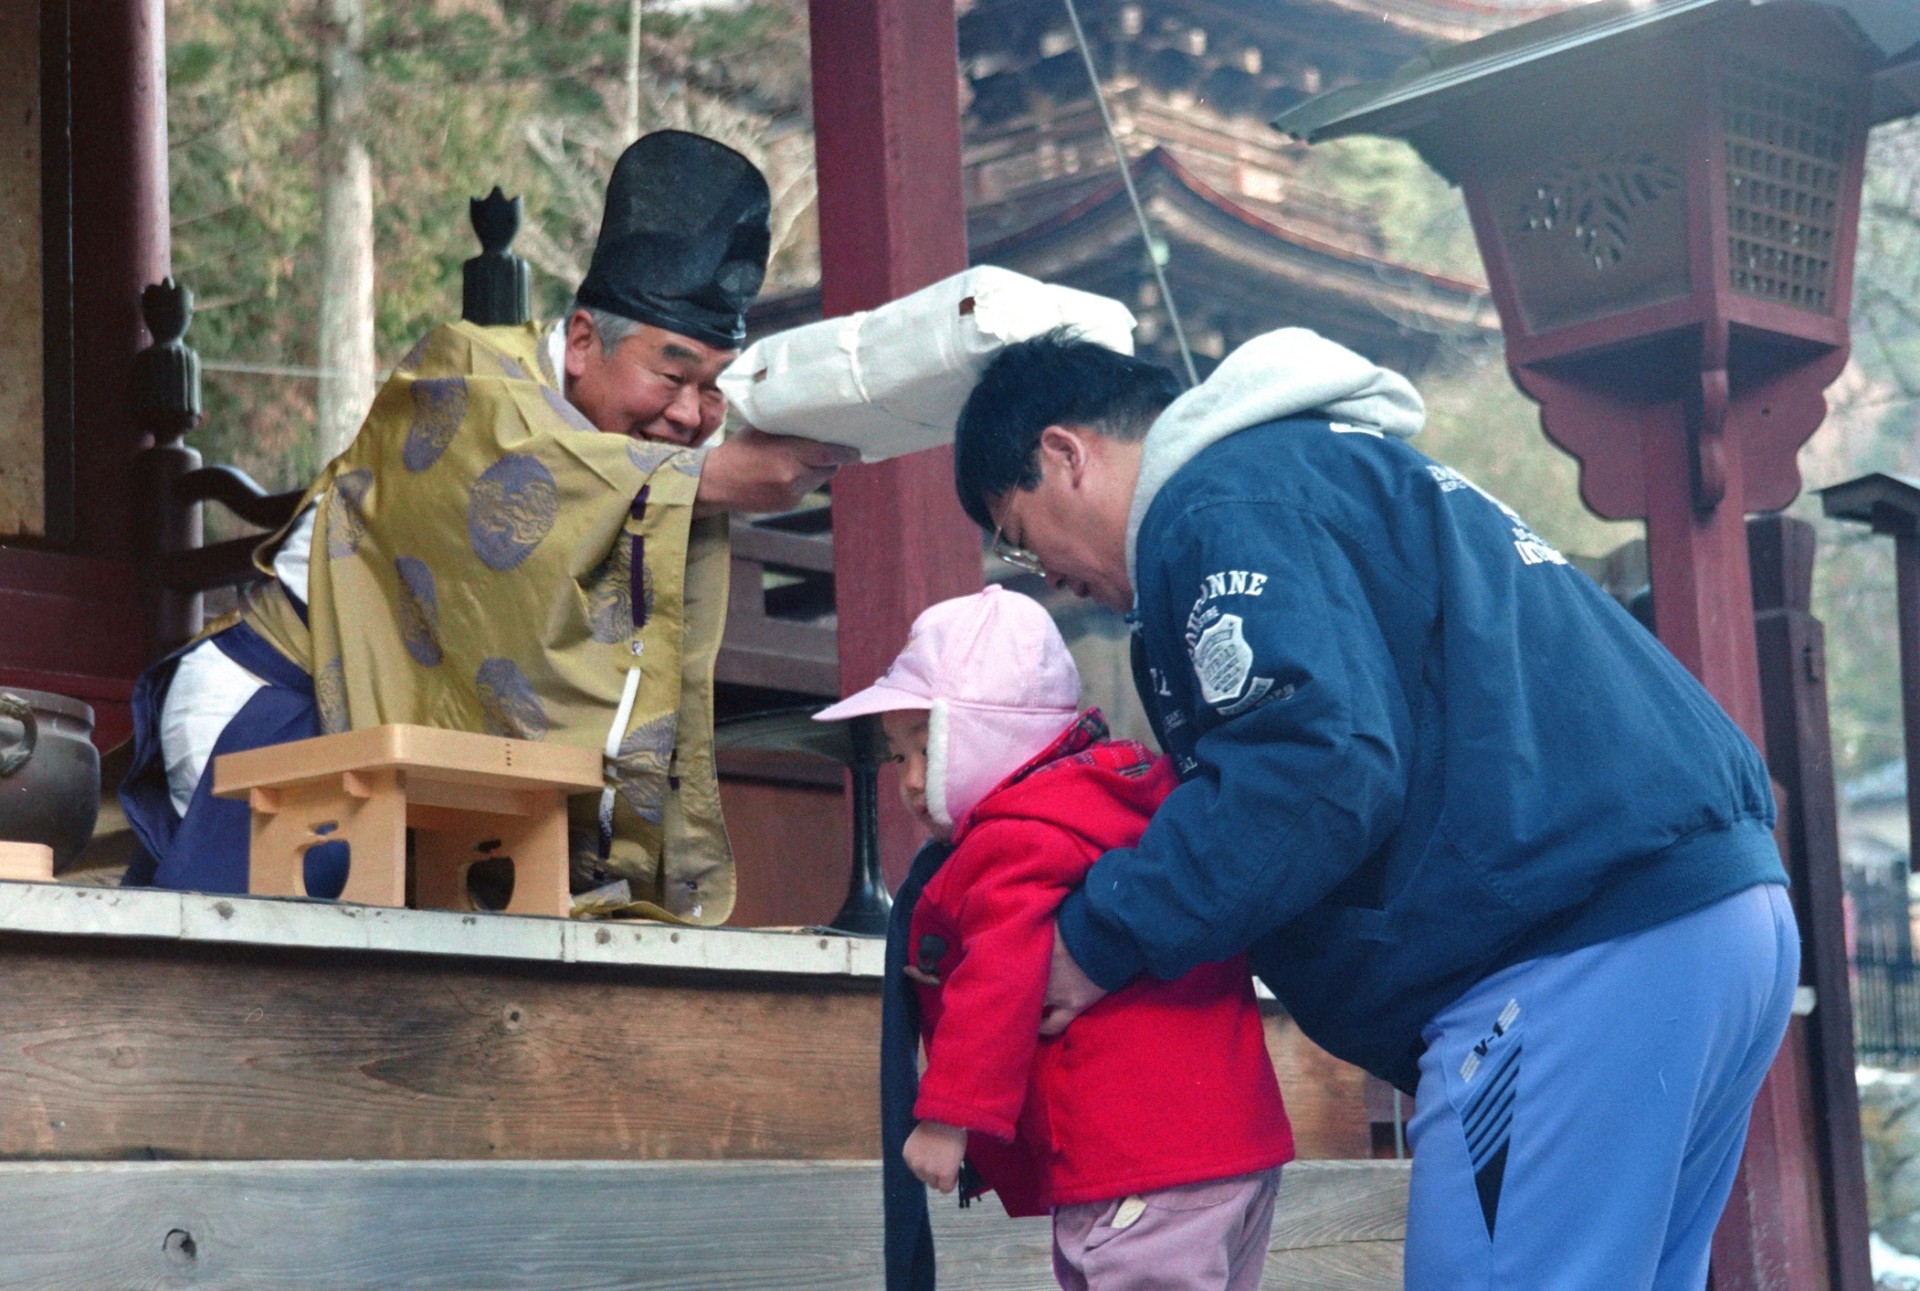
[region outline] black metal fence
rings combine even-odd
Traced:
[[[1852,960],[1852,986],[1857,1060],[1869,1066],[1920,1068],[1920,965],[1909,956],[1864,953]]]

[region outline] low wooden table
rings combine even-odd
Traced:
[[[512,894],[504,908],[509,913],[563,916],[569,913],[567,797],[602,786],[601,757],[596,750],[409,725],[386,725],[220,756],[214,766],[216,796],[248,799],[252,810],[249,893],[305,897],[304,862],[309,850],[338,841],[352,849],[341,901],[393,907],[408,905],[406,831],[415,830],[412,905],[418,908],[472,910],[466,874],[475,862],[510,857],[513,868]]]

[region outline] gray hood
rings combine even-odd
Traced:
[[[1126,559],[1129,578],[1137,588],[1136,546],[1139,529],[1155,496],[1178,470],[1207,447],[1243,429],[1308,412],[1321,413],[1345,431],[1409,438],[1422,427],[1425,405],[1408,380],[1305,328],[1286,328],[1253,338],[1229,354],[1206,381],[1177,398],[1154,422],[1145,438],[1139,474],[1128,518]]]

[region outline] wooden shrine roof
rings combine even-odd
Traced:
[[[1133,163],[1133,177],[1156,233],[1168,242],[1170,286],[1203,359],[1215,358],[1254,334],[1288,325],[1306,325],[1379,361],[1417,371],[1442,337],[1492,340],[1499,330],[1482,285],[1418,271],[1295,229],[1208,184],[1168,150],[1157,147]],[[1113,296],[1139,310],[1141,285],[1150,281],[1141,251],[1139,231],[1118,174],[1108,167],[1105,178],[1088,183],[1073,202],[1022,227],[973,242],[969,258]],[[762,300],[749,317],[755,335],[778,330],[819,317],[819,292],[810,290]],[[1143,351],[1154,351],[1156,336],[1142,335]]]

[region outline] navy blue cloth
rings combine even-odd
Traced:
[[[952,852],[951,846],[932,840],[921,847],[894,898],[888,923],[883,975],[880,1090],[886,1291],[934,1291],[935,1259],[926,1188],[904,1163],[903,1148],[916,1123],[913,1112],[918,1090],[918,1047],[922,1025],[917,990],[902,972],[908,962],[912,912],[925,886]]]
[[[1768,774],[1755,747],[1666,648],[1502,504],[1404,443],[1306,418],[1247,429],[1205,448],[1173,474],[1149,506],[1137,539],[1135,679],[1161,742],[1183,777],[1135,848],[1103,856],[1058,916],[1067,948],[1095,981],[1111,990],[1143,971],[1166,980],[1242,951],[1311,1038],[1334,1054],[1412,1091],[1424,1023],[1496,968],[1649,928],[1758,883],[1782,883]]]
[[[182,818],[172,806],[159,732],[162,710],[180,658],[191,645],[150,667],[139,679],[133,696],[134,748],[132,768],[119,790],[122,804],[145,853],[129,866],[124,884],[219,893],[246,893],[251,812],[246,800],[213,798],[211,760]],[[266,683],[228,724],[213,748],[213,757],[315,736],[321,732],[311,679],[243,622],[209,638],[212,645]],[[309,851],[305,885],[312,896],[335,896],[345,884],[348,858],[344,846],[332,843]]]

